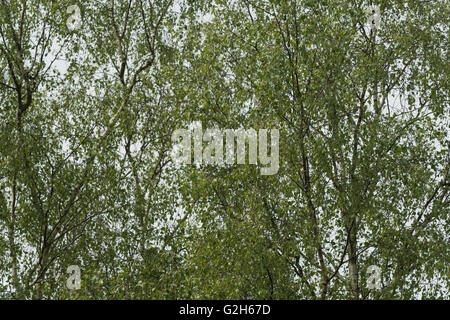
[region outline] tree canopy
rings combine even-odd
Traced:
[[[443,1],[395,0],[242,0],[103,0],[91,1],[45,0],[0,0],[0,299],[449,299],[449,219],[450,207],[449,2]],[[190,127],[196,121],[205,128],[234,129],[279,129],[279,170],[273,175],[261,175],[259,164],[177,165],[171,156],[174,131]],[[67,288],[68,266],[80,266],[81,282],[78,291]],[[380,11],[376,25],[371,19],[373,5]]]

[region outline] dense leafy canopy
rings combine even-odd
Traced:
[[[63,0],[0,0],[0,299],[178,299],[182,298],[333,299],[376,299],[449,298],[450,120],[449,93],[449,3],[445,1],[391,0],[295,0],[225,0],[103,0],[78,2]],[[171,156],[173,132],[196,121],[201,121],[204,128],[241,129],[280,129],[280,169],[275,175],[263,176],[257,165],[174,165]],[[66,269],[73,264],[81,267],[81,289],[68,290]],[[378,28],[368,26],[366,7],[378,4],[382,20]],[[66,9],[73,4],[80,6],[81,27],[70,29],[66,22],[74,15]],[[381,268],[380,288],[370,287],[370,266]]]

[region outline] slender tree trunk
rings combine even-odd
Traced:
[[[32,299],[35,300],[42,300],[43,298],[43,286],[45,278],[45,274],[47,269],[49,254],[49,248],[45,246],[43,247],[41,257],[40,268],[37,281],[36,281],[34,289],[33,287],[33,292]]]
[[[348,259],[349,276],[350,282],[350,287],[352,291],[351,294],[355,299],[359,299],[359,286],[357,252],[357,230],[354,222],[350,228],[349,232],[350,232],[349,236]]]
[[[8,226],[8,239],[10,251],[11,273],[14,291],[14,295],[16,298],[20,298],[20,286],[17,273],[17,254],[15,242],[15,234],[16,212],[16,202],[17,196],[16,183],[17,185],[16,178],[16,174],[15,172],[12,178],[11,191],[11,195],[10,204],[11,202],[10,210],[10,214]]]

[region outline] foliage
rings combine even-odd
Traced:
[[[71,31],[66,24],[70,0],[3,0],[0,9],[0,223],[0,299],[233,299],[448,299],[450,146],[448,3],[444,1],[390,0],[315,1],[231,0],[174,1],[108,0],[75,3],[81,8],[82,27]],[[170,157],[172,132],[200,120],[205,128],[276,128],[280,130],[280,169],[276,175],[262,176],[256,165],[176,166]],[[81,290],[68,291],[66,268],[78,264],[82,271]],[[369,29],[365,9],[372,4],[380,6],[381,27]],[[381,289],[370,289],[368,266],[381,267]]]

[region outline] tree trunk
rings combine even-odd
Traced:
[[[350,287],[352,291],[351,294],[355,299],[359,299],[359,281],[358,276],[357,253],[357,230],[353,222],[351,228],[349,231],[349,239],[348,260],[349,275],[350,283]]]
[[[11,191],[11,201],[9,222],[7,227],[8,231],[8,240],[10,251],[11,273],[14,292],[14,298],[21,298],[20,286],[17,273],[17,254],[15,242],[15,233],[16,211],[16,201],[17,197],[16,188],[16,174],[14,174],[12,178]]]
[[[32,299],[35,300],[42,300],[43,298],[43,286],[45,278],[45,275],[47,268],[49,253],[49,249],[48,247],[44,247],[42,251],[42,253],[39,273],[33,291]]]

